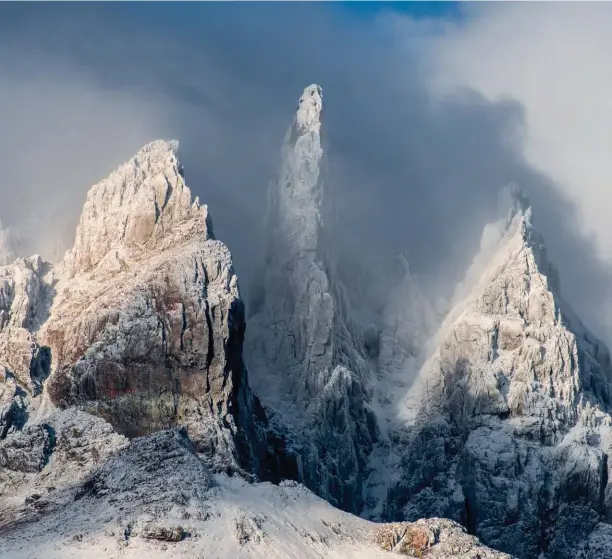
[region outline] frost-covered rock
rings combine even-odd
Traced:
[[[273,559],[296,557],[307,559],[339,558],[368,559],[391,557],[390,553],[381,547],[381,533],[398,533],[401,528],[375,524],[334,508],[296,482],[284,482],[276,486],[269,483],[249,483],[237,476],[212,475],[202,461],[184,429],[173,429],[134,439],[130,442],[97,439],[102,451],[109,451],[94,465],[85,461],[81,471],[70,470],[63,478],[73,477],[68,486],[45,475],[45,471],[33,474],[22,484],[18,495],[0,496],[0,556],[21,559],[40,557],[59,559],[71,556],[109,559],[120,556],[184,559],[195,557]],[[454,523],[440,519],[417,522],[414,526],[427,535],[427,557],[504,559],[508,556],[484,547]],[[63,417],[71,411],[58,412],[56,420],[68,426],[75,417]],[[57,424],[59,436],[58,443],[69,433]],[[98,425],[106,422],[87,414],[83,414]],[[53,473],[62,472],[57,466]]]
[[[118,430],[131,438],[180,425],[186,426],[200,453],[206,454],[216,469],[258,471],[260,456],[266,452],[264,439],[255,423],[253,398],[248,388],[242,356],[242,343],[245,325],[244,310],[230,254],[224,244],[214,239],[207,207],[192,199],[176,154],[177,142],[156,141],[144,147],[132,159],[90,190],[77,228],[74,246],[67,254],[58,272],[59,279],[51,311],[38,336],[50,348],[52,369],[46,388],[53,403],[61,407],[76,406],[107,419]]]
[[[485,229],[483,249],[460,288],[456,305],[440,328],[432,355],[423,365],[404,399],[393,435],[396,445],[394,478],[388,483],[384,506],[378,510],[381,517],[409,519],[440,515],[460,522],[489,545],[527,559],[548,551],[551,557],[573,557],[598,521],[606,518],[610,509],[609,464],[611,433],[610,407],[612,371],[608,350],[579,321],[560,297],[557,273],[549,263],[543,241],[531,223],[531,212],[518,192],[508,218]]]
[[[0,267],[0,363],[16,381],[30,394],[36,394],[40,392],[42,382],[48,374],[47,350],[38,343],[36,334],[42,323],[47,319],[54,291],[50,265],[37,256],[18,260],[7,266]]]
[[[321,87],[312,85],[306,88],[300,99],[294,120],[285,137],[282,149],[282,160],[277,181],[269,188],[266,259],[260,300],[256,302],[257,314],[249,319],[246,350],[253,386],[265,406],[276,411],[281,421],[292,429],[291,442],[301,455],[303,467],[302,478],[307,485],[332,502],[348,510],[359,511],[362,505],[362,485],[366,458],[376,433],[373,416],[368,405],[368,372],[363,335],[351,321],[347,302],[339,282],[334,277],[322,216],[322,206],[324,194],[322,171],[323,155],[321,136],[323,101]]]
[[[510,555],[485,547],[474,536],[468,535],[462,526],[449,520],[440,518],[422,519],[414,523],[404,522],[384,524],[375,531],[374,540],[382,549],[411,557],[422,557],[446,559],[451,557],[457,559],[511,559]]]

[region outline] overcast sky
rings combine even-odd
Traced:
[[[532,199],[536,225],[545,234],[553,261],[560,270],[563,292],[587,323],[608,340],[612,340],[612,223],[607,214],[612,205],[611,170],[612,70],[608,62],[612,5],[594,4],[363,5],[319,4],[67,4],[0,4],[0,220],[11,227],[26,222],[35,229],[31,215],[53,215],[53,223],[72,231],[88,188],[130,157],[142,144],[161,137],[178,139],[188,185],[210,208],[217,236],[230,246],[243,288],[250,282],[262,249],[259,242],[267,184],[276,172],[281,141],[303,88],[314,81],[324,87],[325,131],[329,167],[325,195],[334,201],[338,214],[333,230],[339,252],[368,264],[373,277],[391,254],[404,249],[414,269],[442,290],[454,282],[473,255],[483,225],[496,216],[499,189],[511,181],[522,186]],[[36,239],[49,239],[48,222],[43,235],[36,231]]]

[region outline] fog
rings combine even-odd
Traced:
[[[5,225],[32,229],[28,250],[45,251],[50,238],[72,231],[87,190],[147,142],[161,137],[178,139],[188,185],[210,208],[217,237],[230,246],[243,290],[247,292],[262,254],[261,234],[266,188],[279,163],[280,144],[303,88],[314,81],[324,87],[327,203],[335,209],[325,218],[342,265],[357,262],[364,270],[373,300],[386,283],[386,266],[395,252],[402,250],[433,294],[449,294],[474,254],[484,224],[497,216],[499,189],[511,182],[519,184],[532,199],[536,224],[545,236],[566,296],[589,326],[610,341],[612,315],[604,312],[612,284],[609,266],[612,242],[605,206],[612,191],[607,185],[609,168],[604,153],[610,137],[606,123],[608,70],[603,66],[608,44],[594,39],[587,53],[593,71],[584,70],[584,56],[555,48],[572,30],[580,40],[590,19],[611,18],[608,6],[573,6],[580,17],[569,16],[557,6],[464,7],[460,18],[425,20],[390,11],[366,14],[338,4],[138,4],[0,5],[0,218]],[[603,41],[606,24],[588,31]],[[557,38],[546,48],[540,48],[542,35]],[[550,63],[556,68],[554,76],[544,71]],[[570,118],[575,105],[581,110]]]

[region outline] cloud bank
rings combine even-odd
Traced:
[[[586,55],[557,49],[569,31],[579,47],[585,21],[561,10],[528,6],[469,8],[459,22],[416,20],[392,11],[379,18],[361,17],[343,6],[311,4],[158,4],[38,5],[35,10],[19,5],[0,5],[0,218],[10,226],[19,224],[38,212],[71,231],[88,188],[133,154],[140,145],[159,137],[178,138],[188,185],[211,209],[217,235],[231,248],[244,291],[249,289],[262,251],[261,232],[267,183],[274,178],[279,159],[280,143],[303,87],[313,82],[323,85],[326,108],[328,225],[346,271],[357,261],[365,280],[364,306],[374,309],[386,289],[385,267],[395,252],[402,250],[433,292],[449,293],[473,255],[484,224],[497,216],[499,189],[510,182],[520,184],[532,198],[537,221],[550,244],[551,259],[558,265],[568,299],[599,333],[612,332],[598,308],[612,284],[607,264],[605,206],[605,78],[602,66],[583,64]],[[558,60],[568,88],[552,86],[546,60]],[[590,49],[603,60],[605,45],[594,40]],[[543,36],[558,38],[542,46],[536,41]],[[574,102],[581,106],[577,119],[569,108]],[[580,69],[583,73],[572,84],[569,77]],[[29,229],[45,220],[29,218]],[[519,36],[515,31],[525,24],[528,32]]]

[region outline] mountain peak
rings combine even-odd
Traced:
[[[323,97],[322,88],[316,84],[312,84],[305,88],[303,93],[299,100],[298,107],[296,114],[296,128],[298,133],[302,133],[313,130],[318,131],[320,127],[323,107]]]
[[[212,226],[206,206],[200,206],[197,197],[194,201],[184,179],[182,166],[177,157],[178,141],[158,140],[145,145],[128,161],[119,167],[105,179],[92,187],[88,193],[77,230],[74,248],[66,254],[65,265],[70,276],[92,270],[111,252],[119,250],[127,262],[152,249],[162,250],[179,245],[197,236],[205,240],[213,237]]]

